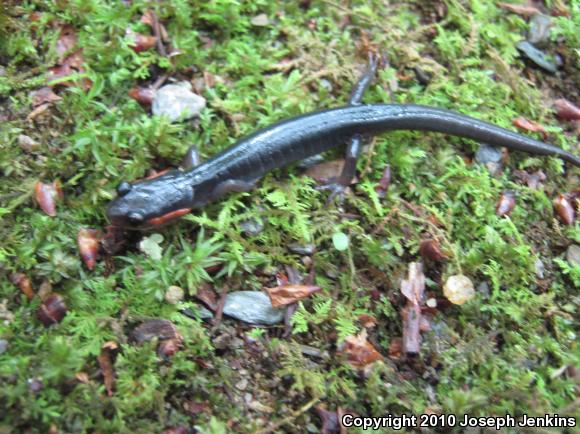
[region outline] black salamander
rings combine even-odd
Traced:
[[[130,184],[124,181],[117,187],[118,197],[110,203],[107,212],[111,224],[128,229],[146,229],[159,226],[216,200],[230,192],[249,191],[261,177],[271,170],[323,152],[344,143],[348,143],[344,171],[334,184],[329,185],[333,195],[338,193],[349,184],[355,173],[356,163],[364,136],[380,134],[392,130],[417,130],[444,133],[532,154],[556,156],[576,166],[580,166],[580,158],[557,147],[524,136],[485,122],[452,111],[426,106],[406,104],[381,104],[361,105],[361,99],[376,70],[376,61],[371,59],[369,70],[358,82],[351,95],[349,106],[319,111],[285,120],[251,134],[209,160],[187,170],[172,170],[156,178]],[[188,157],[190,166],[198,162],[193,154]]]

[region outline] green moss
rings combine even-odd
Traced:
[[[568,190],[579,174],[576,168],[564,173],[561,161],[512,153],[503,175],[493,179],[486,170],[468,162],[477,144],[447,136],[402,131],[377,137],[359,165],[359,180],[341,208],[326,205],[326,196],[294,166],[269,173],[252,192],[232,196],[163,229],[162,258],[155,261],[133,248],[87,272],[78,255],[76,239],[80,227],[105,227],[104,209],[120,179],[141,179],[148,169],[177,165],[190,144],[196,143],[206,158],[225,148],[241,136],[284,118],[320,108],[343,105],[365,59],[358,53],[365,37],[389,57],[389,65],[370,88],[365,102],[388,102],[417,103],[453,109],[510,128],[513,118],[522,115],[544,123],[553,142],[578,154],[577,145],[547,109],[540,91],[555,82],[536,71],[537,89],[527,79],[514,46],[528,26],[524,20],[497,7],[495,1],[445,1],[447,15],[435,23],[425,2],[309,2],[238,2],[230,0],[121,3],[100,0],[59,2],[31,0],[0,12],[0,130],[0,298],[14,318],[0,323],[0,338],[9,342],[0,359],[0,431],[46,432],[52,425],[62,432],[161,432],[169,426],[194,425],[202,432],[252,432],[291,417],[280,429],[301,433],[305,424],[319,425],[312,402],[355,411],[362,415],[435,411],[471,415],[571,413],[577,392],[564,367],[578,365],[576,312],[580,272],[563,258],[567,244],[580,242],[580,227],[561,227],[552,212],[551,198]],[[421,359],[415,363],[387,358],[365,376],[354,371],[335,350],[344,338],[360,331],[359,316],[370,315],[378,321],[371,338],[384,356],[401,332],[399,284],[410,262],[418,259],[419,243],[425,232],[437,237],[451,258],[442,265],[427,265],[428,290],[440,297],[442,280],[459,271],[489,286],[466,305],[451,307],[432,320],[432,331],[425,334]],[[323,291],[299,304],[288,340],[282,340],[279,329],[233,329],[228,320],[216,330],[180,314],[203,284],[217,290],[258,290],[275,283],[274,274],[287,265],[308,272],[300,257],[286,247],[292,243],[314,243],[315,282]],[[164,71],[177,78],[201,78],[204,71],[217,76],[215,86],[203,92],[209,103],[196,128],[192,123],[172,124],[151,116],[126,94],[134,86],[154,81]],[[72,25],[84,52],[86,75],[93,83],[89,92],[75,86],[59,89],[61,100],[31,122],[31,91],[45,85],[46,73],[57,61],[58,23]],[[47,329],[35,318],[40,299],[27,300],[7,277],[16,271],[28,274],[35,289],[49,286],[64,297],[70,312],[60,324]],[[155,9],[178,53],[170,62],[152,50],[137,54],[128,46],[125,31],[149,32],[139,18],[148,7]],[[156,354],[156,341],[137,346],[128,337],[137,325],[150,318],[170,319],[183,336],[183,349],[166,361]],[[65,197],[55,218],[48,217],[33,203],[34,182],[62,181]],[[578,5],[571,1],[571,17],[556,17],[552,37],[560,50],[578,51]],[[114,357],[115,388],[108,397],[97,358],[103,345],[111,340],[120,346]],[[515,168],[542,169],[547,175],[546,188],[537,191],[513,182]],[[509,218],[495,216],[495,203],[504,190],[515,190],[518,204]],[[386,198],[380,199],[374,188],[387,163],[394,176]],[[176,306],[163,298],[171,284],[185,288],[188,298]],[[263,220],[264,230],[256,236],[243,235],[242,222],[252,218]],[[425,87],[411,77],[414,66],[430,73],[433,80]],[[26,153],[17,143],[23,133],[40,145],[33,153]],[[348,236],[348,249],[338,251],[331,240],[338,231]],[[313,358],[303,354],[300,345],[312,345],[331,357]],[[250,20],[263,12],[271,24],[257,27]],[[538,258],[546,265],[544,280],[534,275]],[[250,384],[244,392],[238,388],[245,369]],[[249,408],[245,393],[262,405]],[[247,337],[244,346],[236,345],[235,335]],[[220,264],[217,274],[207,269]]]

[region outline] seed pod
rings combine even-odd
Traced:
[[[435,239],[425,239],[421,241],[419,248],[419,253],[423,259],[429,259],[437,262],[442,261],[446,259],[446,255],[441,251],[441,247],[439,241]]]
[[[80,254],[85,264],[89,270],[93,269],[95,265],[99,249],[99,242],[101,235],[99,231],[94,229],[85,229],[83,228],[78,231],[77,242]]]
[[[45,184],[39,181],[35,185],[35,192],[36,200],[39,205],[44,212],[48,215],[52,217],[56,216],[56,202],[63,197],[61,186],[59,181],[55,181],[50,184]]]
[[[567,225],[573,225],[575,221],[575,212],[574,207],[567,194],[559,194],[557,198],[553,200],[553,205],[556,213],[559,217],[562,222]]]
[[[40,306],[37,312],[37,317],[44,325],[48,326],[56,324],[62,321],[67,312],[67,307],[62,297],[57,294],[53,294],[45,299]]]

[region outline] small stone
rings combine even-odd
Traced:
[[[277,309],[272,306],[270,299],[265,293],[254,291],[237,291],[227,294],[224,306],[223,313],[231,317],[250,324],[267,325],[273,325],[282,322],[284,317],[284,309]]]
[[[490,291],[489,284],[485,281],[481,281],[483,282],[479,283],[476,289],[478,293],[482,294],[485,297],[489,297],[490,293]]]
[[[322,78],[319,83],[320,83],[320,86],[329,92],[332,92],[333,88],[332,84],[329,80]]]
[[[538,258],[535,262],[534,267],[535,265],[535,273],[538,278],[543,279],[545,275],[545,267],[542,261]]]
[[[250,219],[246,220],[240,222],[240,227],[246,236],[257,236],[263,231],[264,227],[264,223],[261,219],[255,218]]]
[[[184,296],[184,290],[181,288],[177,286],[169,286],[165,294],[165,300],[169,303],[174,305],[178,303],[183,300]]]
[[[482,143],[479,147],[476,153],[475,158],[478,163],[485,165],[489,163],[497,163],[501,161],[502,157],[502,152],[501,148]]]
[[[566,258],[570,265],[575,266],[579,266],[580,264],[580,245],[571,244],[568,248],[566,252]]]
[[[0,339],[0,354],[5,353],[8,348],[8,341],[4,339]]]
[[[550,29],[552,25],[552,21],[550,17],[546,15],[542,14],[536,14],[531,18],[530,23],[530,28],[528,32],[527,40],[532,44],[539,46],[543,46],[549,41],[550,35]]]
[[[297,243],[293,243],[289,245],[288,244],[288,249],[294,253],[296,253],[300,255],[307,255],[309,256],[315,253],[316,249],[316,248],[313,244],[309,244],[303,245]]]
[[[201,305],[197,305],[195,310],[188,308],[182,310],[179,312],[190,318],[204,320],[213,318],[213,313],[208,309]]]
[[[467,276],[461,275],[454,275],[449,277],[443,288],[445,297],[454,304],[461,305],[473,298],[475,294],[473,283]]]
[[[546,71],[553,74],[557,73],[557,66],[553,62],[549,60],[548,56],[543,52],[527,41],[521,41],[515,46],[519,51],[523,53],[523,55],[535,64]]]
[[[169,84],[164,86],[157,91],[153,99],[152,106],[152,113],[157,116],[167,116],[171,122],[175,122],[199,116],[201,111],[206,105],[206,99],[192,92],[190,83],[186,82],[182,82],[177,84]]]
[[[434,298],[430,298],[426,300],[426,305],[430,308],[436,308],[437,306],[437,300]]]
[[[18,136],[18,144],[21,149],[28,153],[29,153],[33,152],[39,148],[39,144],[35,142],[32,138],[26,135],[22,134]]]
[[[254,16],[251,20],[251,24],[255,26],[262,27],[268,26],[270,22],[268,16],[263,13],[256,16]]]
[[[235,386],[237,389],[242,391],[246,389],[248,385],[248,381],[246,378],[242,378],[238,383],[237,382]]]

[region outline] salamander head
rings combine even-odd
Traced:
[[[190,212],[193,204],[194,192],[190,181],[183,176],[183,172],[177,171],[171,171],[159,177],[131,184],[122,181],[117,188],[118,197],[109,204],[107,211],[107,216],[113,225],[127,229],[138,230],[149,229],[161,226],[172,220]]]

